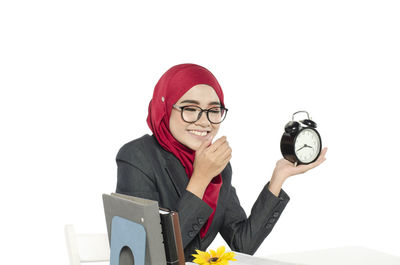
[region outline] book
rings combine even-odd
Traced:
[[[160,207],[159,214],[160,212],[160,217],[161,221],[164,244],[166,259],[168,265],[185,265],[185,260],[181,234],[179,220],[179,216],[178,212],[169,210],[170,209],[162,208]]]

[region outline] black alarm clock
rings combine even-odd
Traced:
[[[285,126],[285,131],[282,136],[280,146],[283,157],[287,160],[295,164],[296,167],[299,164],[309,164],[317,160],[321,152],[321,148],[322,144],[320,135],[316,129],[317,125],[315,122],[310,119],[308,112],[304,111],[299,111],[294,113],[292,117],[292,121],[288,122]],[[294,120],[294,116],[299,113],[306,113],[308,118],[303,120],[297,121]]]

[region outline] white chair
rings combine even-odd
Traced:
[[[110,250],[109,245],[108,238],[107,234],[76,234],[75,230],[73,225],[65,225],[65,233],[68,252],[69,257],[70,261],[70,265],[81,265],[81,263],[90,262],[105,262],[109,261],[110,257]]]

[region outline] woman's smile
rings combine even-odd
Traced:
[[[188,130],[189,133],[194,136],[201,137],[203,140],[209,133],[209,131],[205,131],[193,130]]]

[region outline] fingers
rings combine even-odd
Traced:
[[[225,135],[217,140],[209,147],[207,151],[212,153],[215,158],[219,161],[224,164],[228,163],[231,157],[232,150]]]
[[[232,156],[230,153],[222,162],[223,166],[224,165],[222,169],[224,169],[229,162],[231,160]]]
[[[226,136],[223,136],[218,139],[209,147],[209,151],[214,152],[221,146],[226,142],[227,142]]]
[[[313,168],[321,164],[322,163],[327,159],[325,157],[327,150],[326,146],[321,152],[320,157],[319,155],[318,159],[314,162],[309,165],[312,165],[311,169],[312,168]]]
[[[220,146],[213,154],[216,158],[220,160],[224,159],[231,154],[232,150],[227,141],[220,145]]]
[[[325,156],[327,152],[328,148],[326,147],[324,148],[322,149],[324,150],[322,150],[320,155],[318,159],[319,161],[319,159],[324,160],[325,158]]]
[[[314,168],[321,164],[321,163],[325,161],[325,159],[319,159],[314,162],[308,165],[306,166],[308,166],[307,170]]]
[[[208,135],[206,139],[202,142],[198,150],[196,151],[200,153],[201,152],[206,149],[206,148],[210,146],[210,145],[212,141],[213,137],[210,133],[210,135]]]
[[[228,145],[226,149],[225,147],[222,151],[221,149],[222,154],[218,155],[220,154],[217,153],[219,150],[215,153],[217,155],[223,159],[225,160],[227,157],[231,156],[232,150],[230,146]]]

